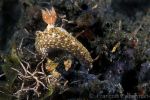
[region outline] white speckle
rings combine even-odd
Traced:
[[[72,41],[72,45],[75,45],[76,44],[75,41]]]
[[[67,31],[65,29],[58,27],[57,27],[59,30],[66,33]]]
[[[64,41],[68,41],[68,38],[65,38]]]
[[[55,35],[57,34],[53,33],[51,34],[52,38],[55,38],[57,36]]]
[[[60,35],[56,35],[56,38],[59,39],[60,37]]]

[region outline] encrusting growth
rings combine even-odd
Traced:
[[[43,31],[38,31],[36,32],[35,47],[38,52],[43,55],[44,55],[50,51],[50,50],[61,49],[59,50],[64,50],[70,53],[76,57],[83,66],[87,66],[88,69],[92,67],[92,64],[93,60],[90,55],[90,54],[86,48],[75,38],[64,29],[60,27],[54,27],[55,21],[56,23],[57,16],[55,11],[53,7],[51,10],[45,9],[47,10],[42,10],[42,17],[45,23],[46,22],[48,24],[46,29],[42,32]]]

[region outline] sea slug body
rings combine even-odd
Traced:
[[[92,64],[93,60],[90,54],[86,48],[74,37],[70,34],[64,29],[60,27],[54,27],[54,25],[52,25],[48,24],[47,28],[43,32],[41,31],[37,31],[36,34],[35,43],[35,47],[37,51],[38,52],[43,55],[49,52],[49,50],[51,50],[60,49],[68,52],[75,56],[83,66],[87,66],[87,70],[88,69],[92,67]],[[49,16],[52,17],[52,14],[55,14],[53,7],[52,9],[49,13]],[[53,23],[55,22],[50,22]],[[46,13],[45,11],[44,13]]]

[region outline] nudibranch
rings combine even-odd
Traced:
[[[87,69],[92,68],[92,64],[93,60],[88,50],[74,37],[70,34],[64,29],[60,27],[55,27],[54,25],[56,21],[57,17],[57,15],[53,6],[51,10],[45,9],[46,10],[41,10],[42,12],[42,17],[44,21],[44,22],[48,24],[46,29],[43,31],[37,31],[36,34],[35,43],[35,47],[38,53],[42,55],[49,53],[49,50],[54,50],[58,49],[67,51],[68,52],[78,59],[82,66],[87,66]]]

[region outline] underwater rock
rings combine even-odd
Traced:
[[[149,81],[150,79],[150,62],[149,61],[145,61],[147,62],[141,64],[141,68],[139,73],[137,77],[138,77],[139,82]]]

